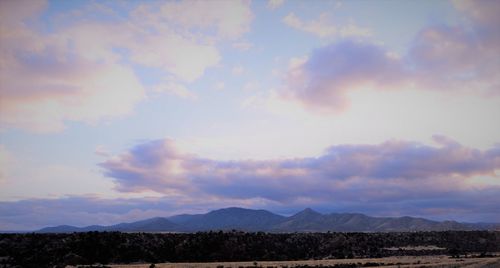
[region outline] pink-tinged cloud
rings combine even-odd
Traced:
[[[500,90],[500,79],[497,75],[500,71],[500,34],[497,29],[500,22],[497,15],[500,11],[500,3],[496,1],[458,1],[454,2],[457,9],[462,12],[463,17],[468,21],[468,25],[453,26],[441,25],[427,27],[418,34],[408,56],[408,60],[415,70],[415,79],[425,87],[429,89],[446,90],[460,90],[477,91],[488,94],[497,94]]]
[[[77,11],[69,11],[57,17],[51,31],[41,31],[36,25],[41,22],[40,17],[48,6],[45,1],[2,1],[0,11],[0,123],[3,128],[15,127],[40,132],[54,132],[63,130],[66,121],[76,121],[90,123],[131,113],[137,103],[145,98],[147,90],[165,88],[179,95],[179,88],[186,89],[181,83],[190,83],[200,78],[207,68],[217,65],[221,59],[215,44],[221,39],[235,40],[248,30],[252,15],[248,1],[223,1],[213,4],[201,1],[189,1],[154,3],[144,3],[132,9],[128,15],[130,20],[124,21],[113,9],[103,4],[89,3]],[[136,75],[133,68],[138,65],[158,69],[165,80],[156,85],[144,86]],[[190,96],[190,92],[182,92],[183,96]]]
[[[399,84],[405,75],[400,60],[391,56],[381,47],[369,43],[344,40],[313,51],[309,58],[301,62],[297,61],[291,63],[285,79],[286,85],[283,94],[286,98],[297,100],[309,108],[320,110],[341,111],[349,105],[346,94],[350,90],[365,86],[384,88]]]
[[[215,29],[217,38],[229,38],[233,39],[239,37],[244,33],[250,30],[250,23],[254,17],[250,8],[250,1],[239,0],[237,1],[222,1],[210,2],[199,0],[190,0],[186,1],[170,1],[160,4],[159,11],[156,15],[156,5],[150,5],[148,15],[159,16],[153,19],[162,20],[177,25],[181,25],[191,31],[198,30]]]
[[[64,127],[64,121],[80,121],[93,123],[103,118],[118,116],[131,112],[135,103],[144,98],[144,90],[131,68],[118,64],[113,58],[113,53],[100,54],[97,58],[81,46],[75,45],[73,37],[63,34],[42,34],[32,29],[33,23],[43,10],[44,4],[37,5],[37,2],[3,1],[0,11],[2,32],[0,48],[0,110],[0,121],[3,127],[18,127],[41,132],[61,131]],[[18,16],[12,16],[12,12],[22,14]]]
[[[287,25],[295,29],[312,34],[322,38],[343,37],[368,37],[372,35],[371,29],[360,27],[352,23],[352,22],[346,25],[339,26],[332,22],[331,15],[327,13],[321,13],[318,19],[310,21],[304,21],[292,12],[285,16],[282,21]]]
[[[336,112],[341,111],[349,105],[347,93],[367,86],[377,90],[397,89],[411,86],[419,90],[465,92],[489,96],[498,94],[500,90],[500,36],[498,29],[499,22],[497,16],[500,12],[500,1],[456,1],[455,4],[458,12],[462,15],[465,23],[453,26],[443,25],[432,25],[423,29],[418,33],[406,54],[398,56],[387,49],[375,44],[343,40],[315,50],[304,61],[292,63],[284,79],[284,85],[281,93],[284,98],[298,102],[313,110],[319,111]]]
[[[322,155],[318,157],[274,160],[265,160],[217,161],[179,152],[171,140],[157,140],[138,145],[126,153],[113,157],[101,164],[105,175],[114,179],[118,190],[126,192],[139,192],[145,190],[150,190],[169,195],[190,196],[215,196],[221,198],[244,199],[261,198],[275,202],[295,202],[302,199],[307,199],[315,202],[340,201],[354,201],[360,199],[397,202],[403,200],[436,197],[448,192],[457,193],[467,188],[466,183],[474,176],[488,176],[493,180],[499,179],[495,172],[500,166],[500,148],[496,147],[483,151],[463,146],[446,138],[436,136],[437,147],[414,142],[400,141],[390,141],[376,145],[340,145],[331,147]]]

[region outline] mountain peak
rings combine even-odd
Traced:
[[[244,208],[240,207],[225,207],[227,208],[223,208],[216,210],[212,210],[215,211],[251,211],[251,209]]]
[[[251,213],[256,211],[258,210],[253,210],[244,208],[236,207],[226,207],[228,208],[223,208],[215,210],[213,210],[207,213],[207,214],[212,215],[229,214],[233,214],[235,215],[240,214]]]
[[[307,208],[301,211],[296,214],[297,215],[301,214],[302,215],[322,215],[322,214],[310,208]]]
[[[310,208],[307,208],[303,210],[290,217],[292,219],[299,220],[303,220],[307,221],[312,220],[316,220],[324,216],[324,215]]]
[[[265,210],[258,210],[235,207],[229,207],[211,211],[205,214],[202,214],[184,222],[182,224],[187,231],[196,230],[215,230],[228,229],[249,230],[253,231],[260,230],[265,230],[282,221],[286,217],[275,214]]]

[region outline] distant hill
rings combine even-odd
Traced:
[[[95,225],[84,227],[77,227],[65,225],[52,227],[43,228],[37,232],[52,233],[66,233],[77,232],[100,231],[110,231],[133,232],[168,232],[175,231],[179,229],[179,225],[172,222],[165,218],[158,217],[144,220],[130,223],[122,223],[114,225],[106,226]]]
[[[434,221],[422,218],[408,217],[373,217],[357,213],[340,213],[322,214],[309,208],[289,217],[278,215],[265,210],[257,210],[232,207],[212,211],[205,214],[197,214],[193,215],[185,214],[165,218],[159,217],[128,223],[123,223],[107,226],[94,225],[85,227],[77,227],[65,225],[44,228],[37,231],[44,233],[63,233],[97,231],[146,232],[190,232],[214,230],[230,230],[280,232],[394,232],[421,231],[468,230],[500,230],[500,224],[486,223],[461,223],[454,221]]]

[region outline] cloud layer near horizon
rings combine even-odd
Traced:
[[[339,145],[331,147],[318,157],[253,161],[255,160],[220,161],[180,152],[176,149],[173,140],[156,140],[137,145],[125,153],[115,156],[100,164],[106,176],[113,178],[118,191],[127,192],[154,191],[170,197],[211,198],[238,200],[262,200],[275,204],[314,204],[318,206],[339,203],[359,204],[394,202],[395,206],[413,202],[425,202],[434,200],[428,209],[442,208],[439,200],[461,199],[460,203],[467,202],[469,197],[484,192],[492,191],[496,186],[478,183],[475,178],[485,176],[492,180],[498,180],[497,170],[500,169],[500,147],[497,146],[483,151],[463,146],[443,136],[434,136],[437,147],[414,142],[392,140],[376,145]]]
[[[326,203],[297,202],[284,204],[268,202],[261,200],[216,199],[203,197],[186,200],[181,204],[178,200],[167,197],[155,198],[125,198],[107,199],[85,196],[71,196],[54,199],[29,199],[17,201],[0,201],[0,230],[34,230],[45,227],[65,224],[77,226],[100,225],[108,225],[139,220],[154,217],[170,216],[187,213],[203,213],[216,209],[235,206],[258,209],[266,209],[282,215],[290,215],[310,206],[325,213],[338,212],[358,212],[373,216],[415,216],[438,220],[455,220],[469,222],[498,222],[500,211],[496,205],[500,200],[497,194],[499,189],[494,188],[457,193],[447,193],[435,198],[412,199],[399,202],[386,202],[369,200],[361,197],[356,201],[334,201]]]
[[[262,209],[284,214],[294,213],[306,207],[312,207],[324,212],[359,212],[374,216],[417,216],[440,220],[479,221],[499,222],[500,209],[497,205],[500,201],[499,191],[500,147],[495,146],[485,151],[464,146],[444,136],[434,136],[434,146],[416,142],[393,140],[373,145],[354,144],[333,146],[317,157],[264,160],[249,160],[223,161],[205,158],[179,151],[171,139],[147,141],[139,144],[124,153],[114,156],[105,155],[108,159],[100,164],[105,175],[113,179],[116,189],[124,193],[157,192],[158,196],[137,198],[125,197],[106,199],[95,196],[69,196],[52,199],[28,199],[0,203],[0,229],[32,230],[46,226],[69,224],[80,226],[99,224],[106,225],[158,216],[167,216],[184,213],[203,213],[209,210],[232,206]]]

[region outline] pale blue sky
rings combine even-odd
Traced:
[[[306,189],[311,184],[322,185],[334,193],[342,186],[349,193],[363,193],[358,184],[363,178],[381,189],[414,185],[401,177],[392,177],[386,181],[373,181],[374,173],[359,174],[341,182],[333,180],[325,185],[311,174],[298,178],[281,179],[279,188],[265,189],[265,182],[252,195],[239,197],[229,194],[234,188],[206,189],[193,179],[220,172],[218,163],[210,167],[206,174],[196,173],[187,167],[191,161],[229,161],[245,170],[246,160],[258,161],[259,166],[287,160],[323,156],[331,146],[358,145],[385,146],[395,141],[408,142],[440,150],[451,149],[436,140],[434,135],[442,135],[460,145],[455,170],[422,178],[422,186],[435,181],[445,186],[451,180],[459,180],[455,188],[435,190],[437,195],[442,192],[452,193],[451,199],[441,202],[431,195],[397,200],[396,210],[382,209],[372,212],[378,215],[413,215],[440,219],[475,220],[499,220],[497,212],[475,207],[458,212],[449,206],[449,200],[474,200],[485,191],[498,193],[500,162],[498,153],[500,107],[498,71],[500,37],[495,34],[498,24],[492,13],[500,5],[486,1],[457,3],[446,1],[290,1],[272,7],[268,1],[241,2],[237,1],[192,2],[176,1],[3,1],[1,8],[2,44],[0,146],[1,159],[0,188],[1,209],[8,209],[33,199],[48,206],[48,199],[64,202],[65,198],[92,199],[92,203],[131,200],[145,202],[144,207],[113,212],[110,222],[178,212],[204,211],[219,206],[240,206],[270,208],[283,211],[308,206],[329,210],[356,210],[369,213],[368,200],[352,201],[350,197],[331,199],[300,191],[286,200],[269,198],[268,192],[279,193],[284,184]],[[139,172],[132,159],[142,159],[133,148],[163,139],[170,141],[162,153],[153,148],[151,161],[168,163],[149,173]],[[2,215],[0,209],[0,229],[29,228],[50,224],[31,212],[13,217]],[[482,170],[466,171],[458,167],[472,165],[480,152],[494,160]],[[148,211],[145,197],[168,203],[175,209]],[[108,175],[125,169],[142,186],[132,187],[121,176]],[[286,171],[273,165],[267,169],[270,181]],[[260,177],[231,173],[235,177],[262,182]],[[230,185],[233,177],[213,177],[214,188],[223,179]],[[21,217],[34,218],[33,226],[18,224]],[[211,201],[206,203],[196,199],[197,194]],[[87,220],[100,221],[95,214]],[[428,162],[422,169],[433,170]],[[169,156],[181,162],[170,163]],[[371,151],[367,157],[378,159]],[[389,148],[388,155],[398,155]],[[489,205],[499,200],[485,200]]]

